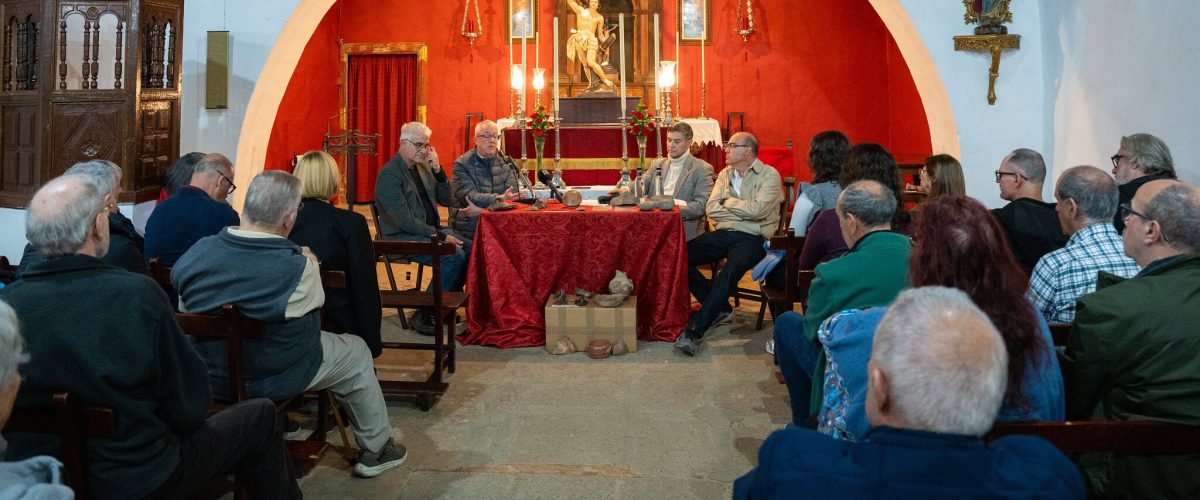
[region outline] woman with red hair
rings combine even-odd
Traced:
[[[961,196],[944,196],[928,200],[916,220],[912,234],[915,244],[909,259],[909,283],[914,287],[937,285],[962,289],[986,314],[1002,335],[1008,355],[1007,388],[997,422],[1034,421],[1055,421],[1064,419],[1063,381],[1047,324],[1025,294],[1029,283],[1007,244],[1003,230],[985,207],[973,199]],[[844,439],[854,440],[864,434],[868,427],[864,408],[867,383],[867,368],[874,331],[887,308],[843,311],[829,318],[820,328],[818,336],[829,357],[825,378],[825,394],[818,425],[820,431]]]

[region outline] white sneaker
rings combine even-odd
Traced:
[[[767,353],[773,355],[775,354],[775,340],[771,339],[765,343],[764,348]]]

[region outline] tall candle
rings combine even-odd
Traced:
[[[676,64],[675,68],[676,96],[675,108],[680,111],[680,112],[675,113],[676,119],[682,119],[682,114],[681,113],[682,108],[680,100],[680,93],[682,85],[680,77],[681,69],[682,65],[681,58],[680,42],[681,38],[680,32],[678,29],[676,35]]]
[[[530,14],[534,16],[532,21],[533,35],[535,38],[535,68],[540,68],[540,53],[539,49],[540,45],[540,38],[538,35],[538,27],[536,23],[537,18],[533,11],[537,7],[536,3],[532,3],[529,8],[530,10]]]
[[[707,40],[707,32],[704,32],[702,36],[701,45],[701,65],[702,85],[706,84],[705,58],[705,47]]]
[[[522,82],[520,100],[520,109],[525,110],[524,106],[526,91],[524,84],[527,80],[526,76],[527,68],[526,62],[527,48],[527,36],[521,36],[521,57],[520,61],[521,67],[521,78]],[[525,28],[523,25],[522,31],[524,34]]]
[[[513,47],[512,49],[513,41],[513,31],[511,24],[511,20],[509,20],[510,25],[509,28],[509,42],[508,46],[509,62],[509,66],[511,69],[513,62]],[[509,0],[508,8],[509,6],[508,12],[512,12],[512,0]]]
[[[654,62],[653,69],[655,85],[655,109],[659,110],[660,115],[662,105],[661,101],[659,75],[659,63],[661,59],[660,46],[660,26],[659,13],[653,14],[654,38]]]
[[[554,82],[553,86],[554,92],[554,115],[556,122],[556,126],[559,119],[559,100],[558,65],[559,61],[558,46],[558,17],[553,17],[553,37],[551,42],[553,49],[553,74]],[[556,151],[558,146],[556,142]]]
[[[620,69],[619,76],[620,80],[621,102],[621,108],[620,115],[623,121],[627,111],[625,73],[625,63],[624,59],[625,55],[624,45],[624,16],[622,12],[618,18],[618,28],[620,59]],[[622,154],[623,158],[628,158],[628,153],[626,133],[623,126],[622,133]]]

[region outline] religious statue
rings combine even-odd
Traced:
[[[1010,0],[963,0],[966,11],[964,18],[966,24],[979,24],[975,29],[975,35],[998,34],[1007,34],[1007,28],[1001,24],[1012,21],[1012,15],[1008,7]]]
[[[610,47],[613,41],[612,30],[605,27],[603,16],[598,13],[599,0],[566,0],[567,4],[576,15],[576,28],[571,30],[566,45],[566,53],[568,60],[574,62],[577,55],[584,67],[584,72],[589,82],[589,87],[583,92],[593,92],[611,90],[614,83],[605,76],[605,70],[601,65],[599,56],[602,49]],[[585,9],[583,2],[587,4]]]

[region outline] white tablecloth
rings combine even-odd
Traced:
[[[723,145],[719,123],[713,119],[686,118],[680,120],[693,128],[693,139],[696,144],[703,145],[708,143],[712,143],[719,147]]]

